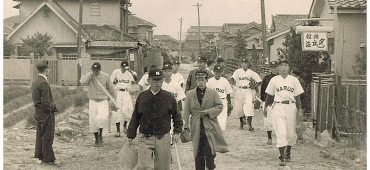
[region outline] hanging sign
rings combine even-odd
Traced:
[[[313,32],[306,32],[302,34],[301,42],[302,40],[302,51],[326,51],[329,49],[327,48],[328,44],[327,33]]]

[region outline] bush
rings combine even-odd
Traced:
[[[85,105],[88,101],[88,99],[86,93],[81,92],[76,94],[75,93],[74,102],[74,106],[79,107]]]

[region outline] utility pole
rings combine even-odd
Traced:
[[[80,87],[81,87],[80,79],[81,77],[81,50],[82,32],[82,28],[83,6],[83,0],[80,0],[79,5],[79,23],[77,39],[77,86]]]
[[[179,47],[179,62],[181,63],[182,49],[182,24],[183,18],[182,17],[178,20],[180,20],[180,29],[179,38],[180,42]]]
[[[264,59],[267,58],[268,58],[269,63],[270,61],[270,55],[269,57],[267,53],[267,49],[266,32],[266,28],[265,11],[265,7],[264,0],[261,0],[261,12],[262,28],[262,34],[263,50],[263,55]]]
[[[202,7],[201,3],[200,5],[198,1],[196,5],[192,5],[195,6],[197,6],[198,18],[198,27],[199,41],[199,54],[201,54],[201,37],[200,22],[200,18],[199,9],[201,5]]]

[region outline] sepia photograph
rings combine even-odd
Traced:
[[[292,169],[313,170],[367,170],[367,0],[3,0],[3,47],[3,115],[3,170],[45,170],[54,169],[71,170],[288,170]]]

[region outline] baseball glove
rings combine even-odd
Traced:
[[[253,101],[254,107],[254,109],[260,109],[261,107],[261,102],[259,100],[255,100]]]

